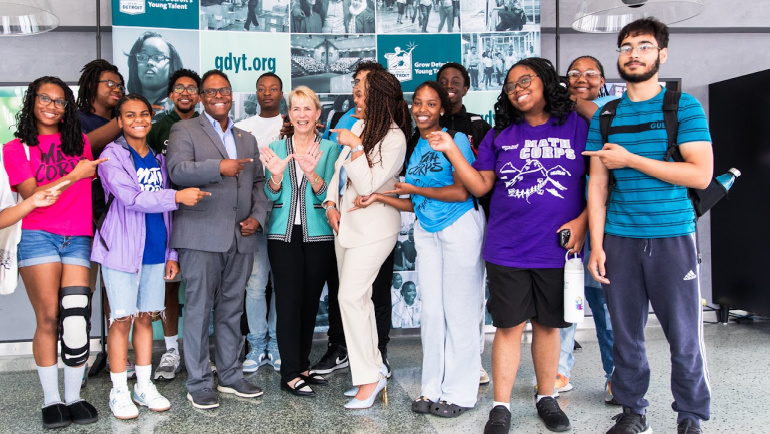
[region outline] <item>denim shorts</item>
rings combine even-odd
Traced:
[[[23,229],[20,242],[18,246],[18,261],[19,267],[24,267],[57,262],[69,265],[79,265],[90,269],[90,259],[92,238],[88,236],[64,236],[40,230],[29,230]]]
[[[101,268],[110,308],[110,321],[135,315],[141,312],[159,312],[165,310],[165,282],[164,278],[165,272],[165,263],[158,264],[146,264],[142,265],[140,273],[132,273],[115,270],[105,267]]]

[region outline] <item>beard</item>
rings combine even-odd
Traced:
[[[195,109],[195,105],[192,105],[188,108],[182,108],[178,106],[175,107],[178,112],[185,114],[189,113]]]
[[[655,61],[654,65],[648,71],[638,74],[632,74],[626,73],[624,69],[621,66],[620,62],[617,63],[617,69],[619,74],[621,78],[627,82],[632,83],[639,83],[644,82],[649,80],[657,74],[659,70],[660,64],[660,56],[658,56]]]

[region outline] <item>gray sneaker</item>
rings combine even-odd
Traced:
[[[263,392],[260,388],[244,378],[242,378],[230,385],[225,385],[220,383],[217,387],[218,391],[223,393],[234,394],[239,397],[250,398],[262,396]]]
[[[219,401],[217,392],[209,388],[205,388],[196,391],[188,392],[187,394],[187,398],[195,408],[204,409],[211,409],[219,407]]]
[[[177,373],[181,372],[181,359],[177,350],[172,348],[163,354],[159,364],[154,373],[154,380],[173,380]]]

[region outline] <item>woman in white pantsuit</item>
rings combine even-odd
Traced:
[[[338,141],[343,148],[335,164],[335,174],[330,183],[324,206],[331,225],[336,232],[335,245],[340,280],[339,302],[348,351],[353,384],[358,387],[354,398],[346,404],[346,408],[367,408],[372,405],[377,394],[385,389],[386,381],[382,358],[377,346],[378,339],[372,300],[372,285],[382,263],[394,248],[400,228],[399,210],[383,204],[378,204],[356,212],[350,212],[356,198],[392,190],[403,165],[406,149],[406,139],[411,133],[408,105],[404,100],[399,81],[387,71],[371,71],[354,88],[354,99],[359,120],[351,129],[330,130],[338,133]]]

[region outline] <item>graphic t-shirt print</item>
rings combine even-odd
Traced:
[[[64,154],[58,146],[49,146],[46,151],[40,145],[41,155],[40,154],[41,162],[36,171],[35,176],[38,185],[44,185],[69,174],[77,165],[79,161],[87,157],[81,156],[74,157]]]
[[[547,193],[557,198],[564,199],[564,195],[568,189],[569,179],[573,174],[560,163],[567,160],[572,161],[576,159],[576,154],[569,138],[548,137],[534,140],[524,140],[523,146],[519,143],[511,145],[505,145],[500,148],[505,153],[512,152],[518,154],[517,157],[504,158],[511,159],[498,170],[498,177],[504,181],[508,197],[525,200],[530,204],[532,195],[541,196]]]

